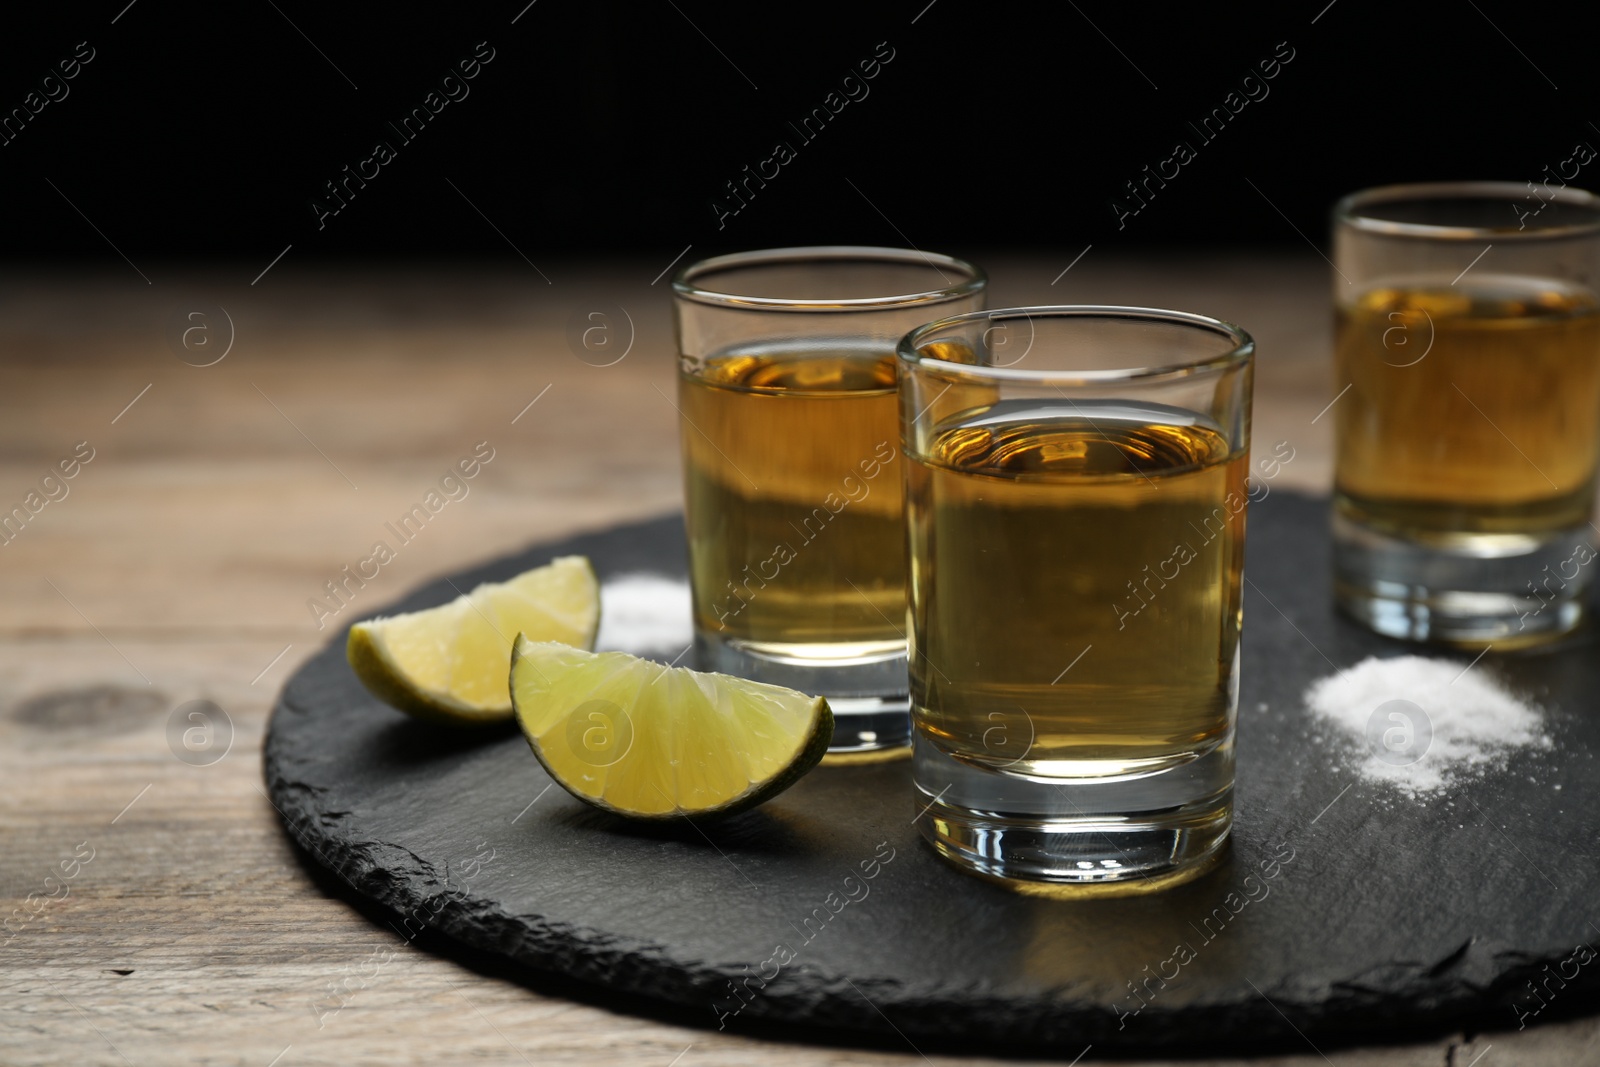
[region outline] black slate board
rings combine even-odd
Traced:
[[[1416,1038],[1448,1030],[1507,1029],[1600,1008],[1600,961],[1587,962],[1579,945],[1600,945],[1600,814],[1596,634],[1588,628],[1539,653],[1486,657],[1477,667],[1544,706],[1553,750],[1515,753],[1506,764],[1425,803],[1363,780],[1300,705],[1307,682],[1369,656],[1416,652],[1338,619],[1329,607],[1326,503],[1277,492],[1251,509],[1233,852],[1217,871],[1178,889],[1138,898],[1068,902],[1016,894],[951,869],[916,834],[908,762],[821,768],[772,803],[728,822],[639,829],[587,808],[552,786],[514,729],[468,736],[409,721],[370,698],[344,665],[342,634],[287,682],[271,720],[264,765],[271,795],[299,843],[409,936],[421,929],[507,960],[531,981],[553,974],[680,1007],[712,1028],[759,1029],[776,1020],[834,1040],[907,1040],[924,1050],[981,1047],[1057,1052],[1261,1050]],[[671,517],[539,547],[425,588],[385,611],[430,607],[469,587],[575,551],[588,554],[603,577],[639,571],[683,575],[681,520]]]

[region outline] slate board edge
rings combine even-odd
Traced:
[[[822,975],[803,996],[772,985],[746,1004],[729,1028],[746,1031],[765,1022],[822,1027],[846,1035],[957,1040],[968,1046],[1075,1052],[1086,1043],[1123,1053],[1160,1053],[1304,1051],[1309,1040],[1319,1048],[1378,1042],[1410,1042],[1464,1030],[1494,1029],[1505,1029],[1514,1018],[1511,1004],[1526,982],[1566,957],[1571,947],[1557,947],[1547,955],[1518,953],[1519,963],[1484,986],[1455,979],[1421,1007],[1414,1002],[1397,1011],[1383,991],[1367,989],[1361,973],[1333,982],[1313,1011],[1271,987],[1258,998],[1179,1009],[1149,1005],[1125,1028],[1116,1012],[1091,1002],[967,994],[958,998],[905,996],[900,982],[856,983],[839,975]],[[269,721],[263,756],[268,793],[297,846],[361,897],[392,911],[397,919],[428,913],[428,930],[528,968],[686,1009],[704,1011],[708,1027],[719,1022],[713,1004],[730,1004],[729,983],[749,976],[747,971],[667,958],[660,945],[595,929],[551,925],[538,915],[509,915],[490,901],[455,892],[453,906],[437,907],[450,888],[434,869],[401,845],[358,836],[346,827],[346,812],[323,810],[317,802],[325,789],[301,779],[286,728],[292,716],[316,714],[290,699],[297,680],[320,670],[343,670],[347,625],[283,684]],[[605,537],[625,540],[682,519],[674,514],[542,544],[434,581],[350,621],[441,604],[477,582],[501,578]],[[1534,1024],[1600,1010],[1600,977],[1583,972]],[[1411,965],[1416,977],[1437,981],[1451,959]],[[329,852],[349,858],[342,864],[329,858]],[[414,892],[416,884],[438,889]]]

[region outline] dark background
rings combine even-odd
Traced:
[[[830,241],[942,248],[1113,246],[1322,242],[1329,203],[1346,190],[1395,181],[1487,177],[1529,182],[1569,158],[1579,141],[1599,146],[1594,17],[1578,6],[1463,0],[1413,3],[1342,0],[1249,5],[1103,2],[1015,5],[958,0],[762,5],[685,0],[591,3],[578,0],[431,5],[254,0],[223,4],[112,0],[8,16],[0,42],[0,113],[8,113],[84,40],[96,57],[0,151],[5,260],[115,264],[113,244],[132,259],[218,255],[264,264],[292,242],[295,259],[486,257],[636,253],[665,260],[689,243],[700,251]],[[1184,126],[1212,108],[1282,41],[1295,57],[1210,145]],[[495,56],[409,145],[385,125],[410,110],[483,40]],[[810,145],[789,129],[885,41],[895,57]],[[1199,155],[1120,231],[1110,201],[1184,137]],[[783,139],[798,155],[720,230],[712,204],[747,163],[754,168]],[[320,230],[310,203],[384,138],[398,155]],[[1574,185],[1600,185],[1599,160],[1575,178]]]

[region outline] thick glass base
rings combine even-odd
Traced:
[[[696,631],[695,652],[699,668],[790,688],[827,698],[834,715],[835,727],[829,754],[868,752],[906,747],[911,739],[905,642],[873,642],[822,645],[760,644],[730,638],[721,634]]]
[[[1334,597],[1339,608],[1374,631],[1389,637],[1470,647],[1515,647],[1553,639],[1573,629],[1583,618],[1596,555],[1594,531],[1587,526],[1538,534],[1466,534],[1412,540],[1362,525],[1336,510],[1333,517]]]
[[[919,733],[913,741],[913,773],[918,792],[919,830],[938,852],[958,866],[988,877],[1022,885],[1039,883],[1118,893],[1138,893],[1177,884],[1203,874],[1221,857],[1231,828],[1233,765],[1232,737],[1184,763],[1152,773],[1103,777],[1049,778],[1027,777],[980,767],[954,758]]]

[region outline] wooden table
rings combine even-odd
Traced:
[[[478,441],[490,441],[496,458],[354,601],[365,611],[436,575],[545,539],[676,509],[680,499],[668,292],[657,262],[540,264],[550,281],[520,263],[503,269],[301,271],[287,260],[252,287],[258,264],[180,270],[142,263],[153,285],[127,270],[8,276],[0,287],[0,513],[18,503],[85,440],[94,455],[0,550],[0,856],[0,914],[12,915],[0,959],[0,1061],[9,1064],[235,1064],[259,1067],[364,1062],[709,1065],[903,1064],[942,1056],[893,1042],[874,1052],[719,1034],[695,1016],[620,1014],[555,979],[536,992],[442,956],[406,947],[336,1015],[319,1020],[315,1003],[398,937],[334,894],[335,882],[302,864],[261,789],[260,746],[275,689],[327,638],[306,605]],[[1206,312],[1242,323],[1260,343],[1254,440],[1296,449],[1276,485],[1324,490],[1330,478],[1329,404],[1327,267],[1317,256],[1120,258],[1094,250],[1053,283],[1076,249],[1046,260],[980,255],[993,269],[992,306],[1056,302],[1143,304]],[[1337,1065],[1563,1065],[1600,1060],[1600,1019],[1404,1047],[1328,1053]],[[182,703],[211,699],[233,723],[232,749],[207,767],[181,763],[169,745],[168,724]],[[234,344],[220,363],[200,368],[179,360],[165,335],[189,310],[220,304],[233,321]],[[636,336],[623,360],[577,359],[567,339],[569,318],[608,304],[624,307]],[[1303,1055],[1255,1062],[1324,1063],[1309,1046]],[[630,327],[612,322],[620,346]]]

